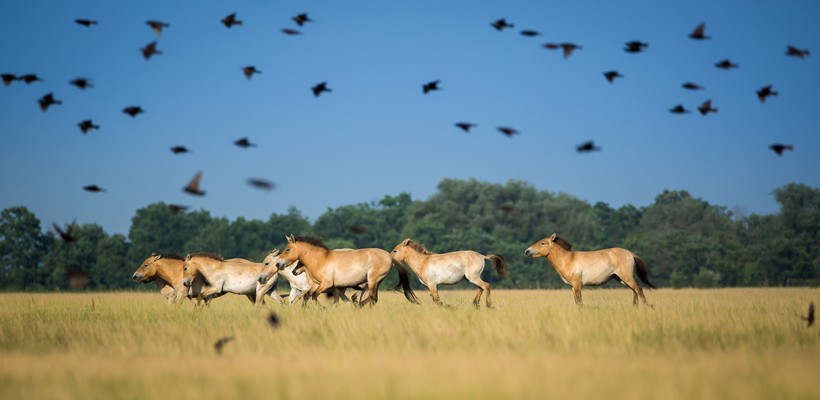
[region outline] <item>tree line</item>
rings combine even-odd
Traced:
[[[649,267],[651,281],[660,287],[696,287],[817,285],[820,281],[820,190],[801,184],[790,183],[772,192],[781,209],[773,215],[744,215],[691,196],[687,191],[664,191],[646,208],[627,205],[616,209],[603,202],[591,204],[567,194],[538,190],[526,182],[515,181],[499,184],[468,180],[444,179],[438,185],[437,192],[425,200],[413,200],[409,194],[388,195],[378,201],[329,209],[312,223],[294,207],[283,214],[272,214],[266,221],[213,217],[206,209],[179,214],[163,203],[154,203],[136,211],[127,237],[121,234],[108,235],[98,224],[79,224],[71,231],[77,240],[67,243],[50,230],[43,233],[39,219],[24,206],[10,207],[0,213],[0,290],[64,290],[77,287],[93,290],[136,289],[129,276],[150,253],[218,252],[227,258],[240,257],[259,262],[273,248],[281,249],[286,245],[285,234],[308,235],[322,237],[330,248],[380,247],[389,251],[404,238],[410,237],[436,252],[470,249],[485,254],[500,254],[507,259],[509,278],[501,280],[487,267],[483,278],[498,288],[552,288],[564,285],[545,259],[526,259],[522,253],[528,245],[555,232],[572,242],[576,251],[624,246],[643,258]]]

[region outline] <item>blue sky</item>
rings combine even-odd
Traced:
[[[0,209],[23,204],[39,216],[45,226],[72,221],[101,224],[109,233],[126,233],[136,209],[161,201],[210,210],[213,216],[265,219],[294,205],[312,220],[333,207],[371,201],[406,191],[421,200],[433,194],[439,181],[446,177],[504,183],[511,179],[527,181],[539,189],[567,193],[592,203],[648,205],[665,189],[685,190],[709,202],[750,213],[777,212],[772,190],[792,181],[820,187],[820,71],[816,53],[802,60],[784,55],[787,44],[820,53],[820,2],[810,1],[565,2],[525,1],[139,1],[4,1],[0,73],[36,73],[45,81],[0,87],[0,188]],[[719,113],[674,115],[667,110],[679,103],[692,110],[709,98]],[[547,42],[574,42],[584,47],[568,58],[540,46]],[[206,197],[191,197],[180,190],[198,170]],[[50,91],[64,103],[42,112],[35,101]],[[251,176],[271,180],[278,188],[268,193],[246,185]],[[625,41],[646,41],[650,47],[639,55],[623,52]],[[761,105],[754,91],[769,84],[780,94]],[[138,50],[155,39],[162,54],[145,61]],[[778,158],[767,146],[776,142],[793,144],[796,150]],[[593,139],[603,151],[578,155],[575,145]],[[144,21],[154,19],[171,24],[158,39]],[[686,36],[702,21],[711,40],[695,41]],[[219,21],[234,11],[245,24],[228,30]],[[90,117],[101,129],[83,136],[76,124]],[[309,87],[325,80],[333,91],[315,99]],[[95,87],[82,91],[67,83],[77,77],[89,77]],[[499,33],[489,25],[502,16],[516,27]],[[128,105],[141,105],[147,112],[133,119],[120,111]],[[741,66],[731,71],[718,70],[713,64],[727,57]],[[438,79],[443,90],[422,95],[421,84]],[[315,21],[299,28],[290,18],[304,11]],[[625,77],[609,85],[601,73],[616,68]],[[259,147],[242,150],[231,143],[245,135]],[[240,68],[254,64],[262,73],[247,81]],[[509,139],[498,132],[496,126],[511,126],[522,133]],[[452,125],[461,120],[479,125],[467,134]],[[193,153],[175,156],[169,149],[175,145],[186,145]],[[88,29],[72,22],[78,17],[100,21]],[[687,80],[707,88],[693,93],[680,87]],[[520,29],[536,29],[544,35],[530,39],[519,34]],[[95,195],[80,188],[95,183],[108,191]],[[281,28],[298,28],[303,35],[285,36]]]

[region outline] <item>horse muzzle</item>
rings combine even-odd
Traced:
[[[286,268],[289,264],[288,262],[280,260],[275,263],[275,267],[276,266],[278,270],[282,270]]]
[[[132,275],[132,281],[136,283],[143,283],[144,279],[145,279],[144,275],[136,273]]]
[[[192,283],[192,279],[190,278],[185,278],[182,283],[186,288],[190,288]]]
[[[531,248],[527,248],[524,253],[525,256],[530,257],[535,257],[537,254],[537,252]]]
[[[258,278],[258,280],[257,280],[259,284],[265,284],[268,280],[269,279],[268,274],[261,274]]]

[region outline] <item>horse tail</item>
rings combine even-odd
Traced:
[[[495,270],[501,278],[505,278],[507,276],[506,267],[506,262],[503,256],[495,254],[491,254],[484,257],[485,259],[490,260],[494,263]]]
[[[639,257],[633,255],[635,263],[637,270],[638,276],[643,283],[647,286],[652,289],[657,289],[653,284],[649,282],[648,277],[648,271],[646,265],[643,260]]]
[[[392,265],[396,270],[399,276],[399,283],[392,289],[396,291],[402,290],[407,300],[414,304],[420,304],[420,303],[412,288],[410,284],[410,275],[406,268],[401,263],[391,259]]]

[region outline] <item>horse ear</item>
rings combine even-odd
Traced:
[[[554,241],[556,239],[557,235],[558,234],[554,233],[550,236],[550,240]]]
[[[405,239],[402,243],[403,246],[406,246],[410,244],[411,240],[412,239],[409,238]]]
[[[275,249],[271,250],[269,254],[275,257],[276,256],[279,254],[279,250],[278,249]]]
[[[289,243],[293,243],[294,241],[294,236],[292,235],[288,235],[290,236],[286,236],[286,238],[288,242]]]
[[[161,254],[159,255],[151,253],[153,254],[151,255],[154,255],[154,261],[155,261],[159,260],[162,256]]]
[[[191,260],[192,257],[190,253],[188,253],[185,258],[186,261]]]
[[[153,252],[151,253],[151,257],[156,257],[157,255],[157,253]]]

